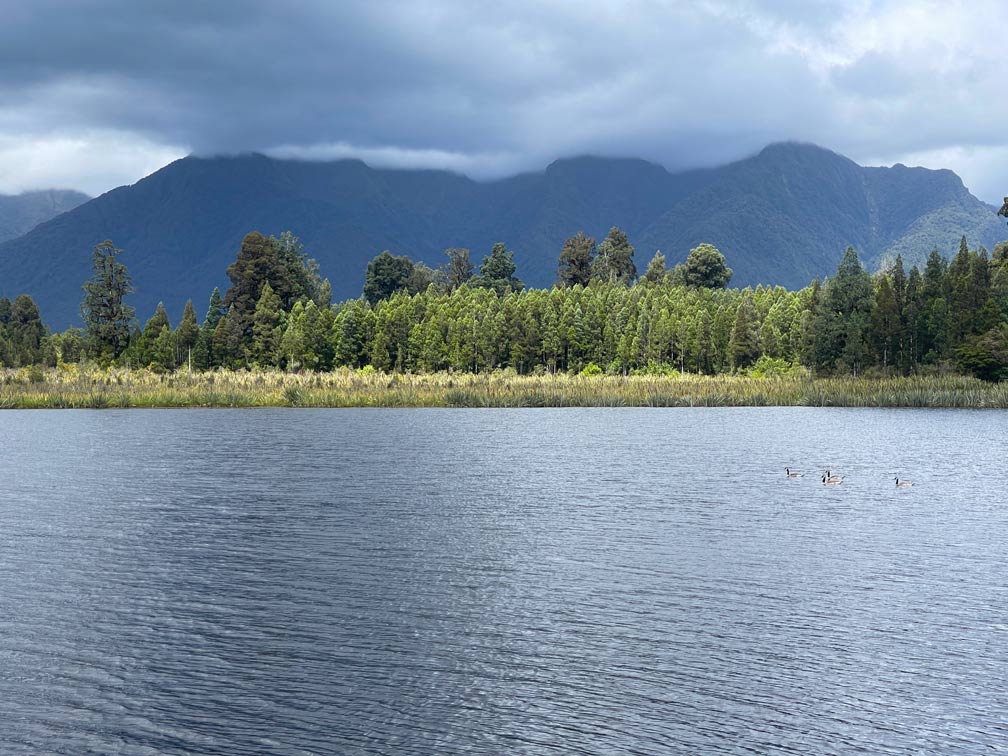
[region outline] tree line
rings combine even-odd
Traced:
[[[496,243],[477,269],[467,248],[446,249],[447,262],[437,270],[385,250],[368,263],[362,297],[333,305],[331,287],[292,232],[269,238],[255,231],[245,237],[227,273],[231,285],[223,295],[215,288],[201,319],[190,300],[175,327],[161,304],[141,329],[127,300],[133,289],[119,250],[108,240],[92,250],[93,277],[84,284],[83,327],[49,334],[33,301],[26,295],[0,301],[0,362],[11,367],[85,361],[161,370],[265,367],[319,372],[341,367],[415,372],[513,370],[519,373],[550,371],[617,374],[676,371],[715,374],[743,371],[782,372],[805,368],[817,374],[899,374],[956,369],[991,381],[1008,377],[1008,242],[997,245],[991,255],[983,248],[970,249],[964,237],[951,261],[934,249],[922,271],[916,265],[906,270],[899,256],[874,276],[865,270],[853,249],[848,248],[834,275],[797,291],[765,286],[730,289],[731,271],[718,249],[706,243],[692,249],[684,262],[669,269],[659,251],[639,276],[631,242],[616,227],[599,243],[581,231],[567,240],[559,253],[557,284],[549,289],[526,289],[518,277],[512,251]]]

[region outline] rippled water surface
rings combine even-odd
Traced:
[[[1008,522],[1003,471],[1008,412],[823,410],[751,409],[2,412],[0,423],[0,754],[337,754],[976,753],[1007,748],[1008,732]],[[840,487],[825,488],[817,478],[826,467],[847,476]],[[784,465],[806,471],[806,478],[786,480]],[[894,474],[914,480],[914,488],[896,490]]]

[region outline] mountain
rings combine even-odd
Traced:
[[[993,208],[972,196],[952,171],[905,167],[867,168],[813,144],[773,144],[754,156],[719,168],[673,173],[643,160],[588,157],[558,160],[542,171],[483,183],[450,172],[374,169],[360,161],[304,162],[255,155],[180,159],[132,186],[118,188],[42,224],[20,238],[0,244],[0,295],[33,294],[52,328],[77,324],[82,282],[89,278],[91,247],[108,237],[126,251],[121,259],[131,271],[137,291],[132,300],[143,322],[163,299],[174,321],[190,297],[201,315],[213,286],[227,287],[226,268],[233,261],[245,232],[257,230],[270,234],[292,229],[332,283],[336,300],[360,295],[367,262],[385,248],[436,267],[445,261],[444,248],[468,246],[477,265],[497,240],[514,250],[519,276],[530,286],[548,286],[555,280],[557,259],[565,238],[582,229],[600,239],[613,224],[622,227],[636,247],[639,271],[659,248],[671,264],[683,260],[691,247],[706,240],[723,251],[735,272],[732,285],[765,283],[799,287],[833,272],[847,245],[853,245],[872,270],[900,252],[908,264],[922,261],[933,247],[951,256],[961,235],[988,248],[1008,234]]]
[[[86,195],[76,191],[51,189],[49,190],[27,192],[17,195],[0,195],[0,242],[22,236],[41,223],[78,206],[90,198]]]

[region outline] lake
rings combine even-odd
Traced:
[[[1008,739],[1008,525],[1003,478],[1008,412],[725,407],[716,409],[4,411],[0,422],[0,754],[480,754],[969,753],[1003,748]],[[847,476],[839,487],[820,484],[825,469]],[[912,479],[914,487],[896,490],[894,475]],[[787,480],[785,465],[807,473]]]

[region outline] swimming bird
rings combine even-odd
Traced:
[[[912,487],[913,483],[911,481],[905,480],[902,481],[897,477],[894,478],[896,487]]]
[[[803,473],[795,471],[791,471],[789,467],[785,467],[786,474],[788,478],[798,478],[803,476]]]
[[[832,475],[828,469],[822,478],[822,483],[825,485],[837,485],[841,484],[845,476],[841,475]]]

